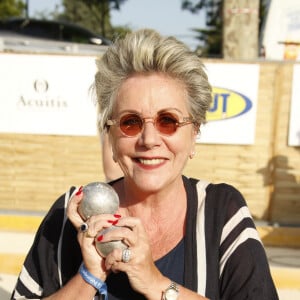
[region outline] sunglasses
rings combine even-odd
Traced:
[[[106,124],[108,126],[119,125],[120,130],[124,135],[128,137],[132,137],[136,136],[141,133],[143,129],[146,122],[152,122],[159,133],[166,136],[170,136],[174,134],[177,130],[177,128],[190,124],[195,124],[195,121],[190,117],[183,117],[184,121],[180,123],[177,116],[171,113],[167,112],[163,112],[158,114],[155,118],[148,118],[150,117],[142,118],[139,114],[133,113],[129,113],[122,116],[118,119],[108,120]]]

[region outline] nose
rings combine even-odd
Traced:
[[[161,138],[155,126],[155,123],[153,119],[149,118],[148,118],[144,120],[144,124],[142,132],[139,139],[140,143],[140,145],[144,146],[149,149],[150,149],[158,145],[160,145]]]

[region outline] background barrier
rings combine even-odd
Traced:
[[[256,219],[285,224],[300,224],[300,147],[292,147],[287,144],[289,124],[293,68],[294,62],[259,62],[260,71],[255,144],[251,145],[237,145],[197,144],[195,158],[189,161],[184,173],[189,176],[200,178],[214,182],[225,182],[233,185],[240,190],[245,197],[252,213]],[[47,211],[54,201],[72,185],[80,186],[93,181],[104,181],[104,176],[101,161],[101,150],[99,138],[95,136],[63,136],[53,135],[9,134],[0,133],[0,207],[2,211],[10,210],[43,212]],[[208,62],[221,64],[227,62],[208,60]]]

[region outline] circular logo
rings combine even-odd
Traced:
[[[38,79],[34,81],[34,87],[35,91],[39,93],[43,93],[47,92],[47,91],[49,87],[48,82],[46,80],[42,79]]]

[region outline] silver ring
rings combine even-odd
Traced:
[[[128,248],[127,248],[123,250],[122,253],[122,262],[127,263],[130,261],[131,257],[131,250]]]
[[[83,223],[80,227],[80,231],[83,233],[87,231],[89,227],[87,223]]]

